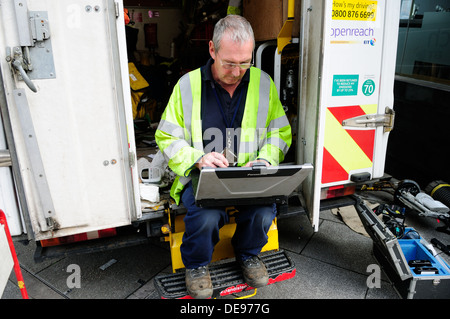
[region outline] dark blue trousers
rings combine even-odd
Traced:
[[[184,221],[185,225],[185,231],[182,244],[180,248],[182,260],[186,268],[190,269],[208,265],[211,261],[214,248],[219,240],[219,229],[229,221],[229,217],[224,208],[202,208],[195,205],[195,199],[191,182],[189,182],[182,194],[181,200],[187,211]],[[235,206],[239,212],[235,214],[236,230],[231,241],[235,254],[237,260],[245,260],[260,253],[263,246],[267,243],[268,239],[267,233],[276,215],[276,207],[274,203],[273,205],[255,206]]]

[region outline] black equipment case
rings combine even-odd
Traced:
[[[355,206],[361,220],[367,232],[371,237],[373,241],[373,252],[376,259],[392,283],[400,296],[407,299],[450,299],[450,268],[447,263],[438,256],[431,245],[425,240],[412,228],[406,228],[403,237],[397,238],[373,211],[368,208],[358,197],[357,202]],[[404,236],[407,234],[415,234],[415,236]]]

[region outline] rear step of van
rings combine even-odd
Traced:
[[[252,289],[254,289],[245,283],[240,267],[235,260],[230,262],[209,265],[209,267],[213,288],[213,298]],[[284,251],[274,251],[260,254],[260,257],[266,266],[269,276],[269,284],[271,284],[292,278],[295,276],[296,269],[294,264]],[[185,286],[185,272],[181,271],[177,273],[156,276],[154,280],[156,288],[162,299],[190,299]]]

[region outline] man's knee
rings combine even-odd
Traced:
[[[270,227],[271,224],[275,217],[276,213],[276,211],[274,207],[270,206],[262,206],[257,209],[254,215],[255,221],[265,226]]]
[[[223,223],[222,218],[223,220],[223,214],[221,211],[217,210],[207,210],[209,211],[205,211],[202,215],[202,221],[203,227],[210,229],[214,229],[221,225]]]
[[[216,230],[222,226],[224,222],[224,213],[219,210],[215,209],[205,209],[200,212],[196,212],[195,217],[185,217],[185,224],[188,225],[189,223],[189,228],[194,227],[196,232],[203,232],[208,233],[212,232]]]

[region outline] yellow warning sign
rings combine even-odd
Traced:
[[[376,21],[377,5],[377,1],[367,0],[333,0],[332,9],[332,20],[341,20],[364,21]]]

